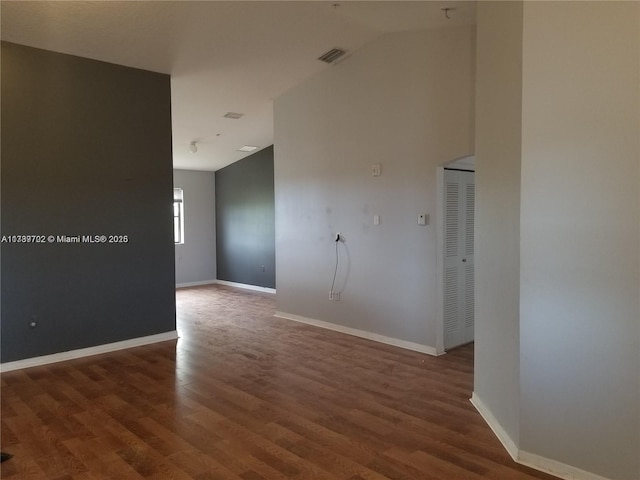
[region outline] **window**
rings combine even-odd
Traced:
[[[184,211],[183,194],[183,190],[179,188],[174,188],[173,214],[174,222],[174,244],[184,244]]]

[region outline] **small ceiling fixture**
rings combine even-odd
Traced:
[[[235,119],[239,119],[245,114],[233,112],[229,112],[224,115],[224,118]]]
[[[252,152],[258,149],[260,147],[254,146],[246,145],[238,149],[238,151],[247,152]]]
[[[338,48],[333,48],[319,57],[318,56],[318,60],[331,64],[335,62],[340,58],[344,56],[347,52],[346,50]]]
[[[194,154],[198,151],[197,142],[195,141],[191,141],[189,147],[189,151],[193,154]]]

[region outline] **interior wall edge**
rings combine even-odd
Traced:
[[[598,475],[561,462],[521,450],[509,435],[479,396],[474,392],[471,397],[470,401],[484,420],[494,433],[505,449],[516,463],[532,468],[541,472],[550,474],[565,480],[611,480]]]
[[[519,449],[517,445],[507,432],[484,402],[474,390],[470,401],[488,425],[514,461],[518,461],[518,457]]]

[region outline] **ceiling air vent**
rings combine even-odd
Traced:
[[[337,48],[333,48],[318,58],[320,60],[326,63],[332,64],[347,53],[347,51],[342,49]]]
[[[233,119],[237,119],[241,118],[244,114],[241,113],[229,112],[224,115],[225,118]]]

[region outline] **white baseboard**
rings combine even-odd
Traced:
[[[582,470],[576,467],[520,450],[517,463],[547,473],[554,475],[565,480],[611,480],[599,475]]]
[[[217,280],[216,283],[222,285],[234,287],[239,288],[266,293],[276,294],[276,289],[269,288],[252,285],[233,282],[221,280]]]
[[[176,284],[176,288],[184,288],[198,286],[218,284],[238,288],[266,293],[276,294],[276,290],[271,288],[263,287],[252,285],[239,283],[215,279],[217,280],[208,280],[192,282],[188,282],[180,283]]]
[[[524,451],[519,449],[494,416],[478,396],[473,392],[471,402],[489,426],[508,452],[515,462],[542,472],[550,474],[565,480],[609,480],[609,479],[557,461]]]
[[[190,282],[178,283],[176,284],[176,288],[183,288],[197,286],[205,285],[209,285],[218,283],[218,281],[216,280],[206,280],[202,281]]]
[[[274,315],[279,318],[290,320],[331,330],[394,346],[435,356],[437,355],[435,348],[415,343],[381,335],[332,323],[283,312],[276,311]]]
[[[519,450],[516,444],[507,433],[498,421],[480,398],[473,392],[472,397],[470,401],[486,422],[502,444],[514,461],[518,462],[518,456]]]
[[[176,330],[168,332],[106,344],[85,348],[25,359],[11,362],[7,362],[0,364],[0,372],[5,372],[38,366],[100,354],[166,341],[178,339],[178,335]]]

